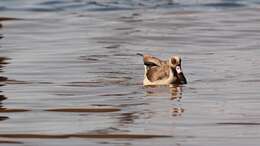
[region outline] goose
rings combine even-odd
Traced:
[[[144,77],[143,84],[144,86],[163,85],[183,84],[187,84],[187,81],[182,70],[181,63],[181,58],[178,56],[173,56],[169,59],[165,61],[153,56],[146,54],[137,53],[137,55],[141,56],[143,57],[144,67]]]

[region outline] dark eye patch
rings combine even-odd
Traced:
[[[176,64],[177,62],[178,61],[174,58],[171,59],[172,64]]]

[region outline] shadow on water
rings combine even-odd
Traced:
[[[4,66],[7,64],[6,60],[8,59],[5,57],[0,57],[0,73],[4,72],[3,71]],[[2,90],[0,90],[0,112],[4,109],[2,103],[2,102],[8,98],[6,96],[2,94]],[[5,82],[7,81],[7,77],[1,75],[0,78],[0,87],[3,86],[5,86]],[[4,116],[0,116],[0,121],[2,121],[8,119],[8,117]]]
[[[88,134],[55,134],[57,135],[51,134],[0,134],[0,137],[7,138],[12,138],[35,139],[58,139],[75,138],[95,138],[108,139],[112,138],[112,139],[116,138],[121,139],[142,139],[159,138],[168,138],[173,136],[163,135],[143,134],[90,134],[86,133]]]
[[[62,108],[48,109],[44,111],[55,112],[75,112],[79,113],[84,112],[96,112],[94,113],[100,112],[104,113],[105,112],[117,112],[121,110],[119,108],[111,107],[101,107],[103,108],[97,107],[91,107],[87,108]]]
[[[253,122],[255,123],[251,122],[224,122],[222,123],[215,123],[218,125],[224,125],[222,126],[229,125],[238,125],[251,126],[259,126],[260,124],[260,123],[257,123]]]
[[[14,141],[0,140],[0,144],[24,144],[22,142]]]
[[[20,20],[18,18],[6,17],[0,17],[0,22],[3,21],[17,20]]]

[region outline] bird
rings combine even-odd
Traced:
[[[181,58],[178,56],[172,56],[167,60],[162,60],[158,58],[151,55],[138,53],[136,54],[143,57],[144,67],[144,76],[143,85],[146,86],[162,85],[187,84],[187,81],[182,70],[181,62]]]

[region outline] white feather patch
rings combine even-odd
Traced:
[[[176,66],[176,70],[178,74],[182,72],[180,66]]]

